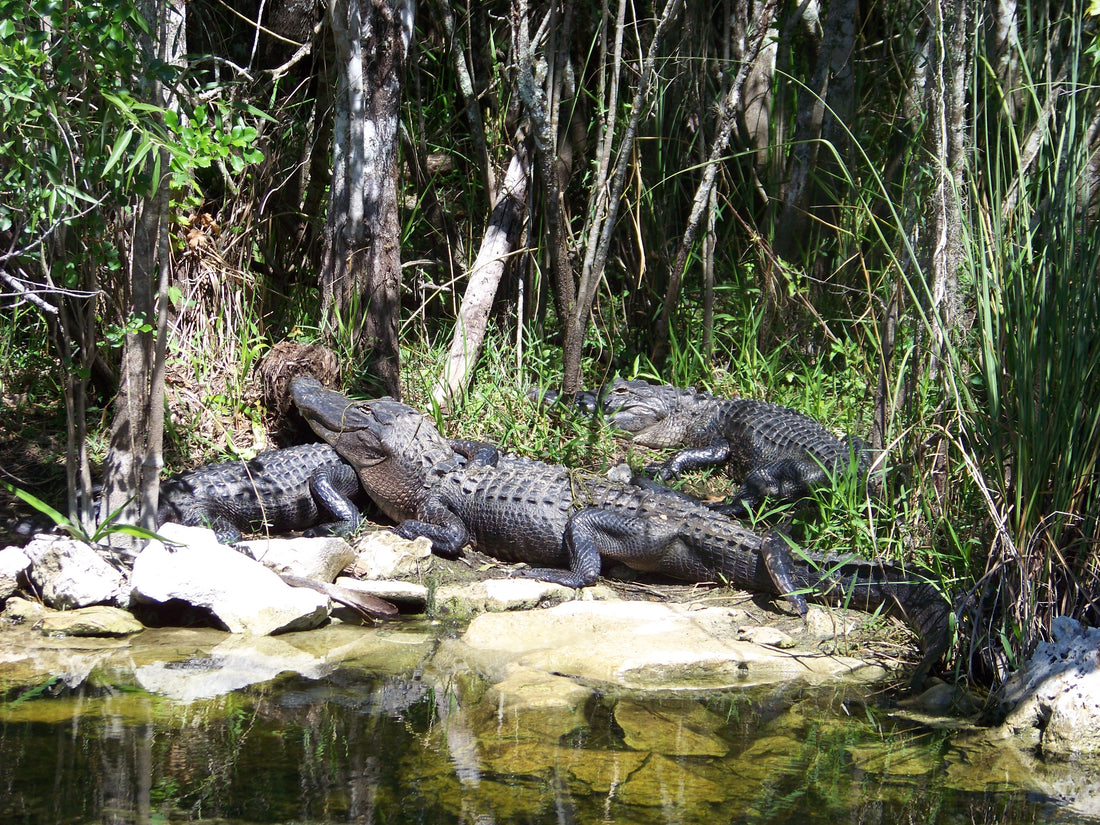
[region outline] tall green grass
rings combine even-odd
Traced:
[[[1025,51],[1022,65],[1036,67],[1035,74],[1025,74],[1021,88],[1002,88],[995,77],[985,76],[988,100],[1017,100],[1022,112],[1010,121],[1006,107],[974,125],[989,154],[974,175],[973,201],[982,205],[970,227],[967,258],[976,290],[976,349],[974,356],[980,403],[973,412],[977,427],[973,449],[990,514],[991,543],[980,615],[1008,665],[1023,656],[1048,628],[1052,617],[1063,614],[1095,623],[1100,619],[1100,570],[1097,565],[1100,528],[1100,234],[1096,225],[1096,192],[1090,189],[1090,133],[1100,101],[1096,64],[1083,52],[1080,14],[1062,20],[1049,43],[1067,42],[1069,50],[1040,61]]]

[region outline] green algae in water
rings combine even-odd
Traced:
[[[960,778],[960,766],[981,761],[977,744],[957,745],[947,733],[905,727],[842,690],[799,688],[693,697],[598,696],[587,710],[587,726],[563,736],[520,735],[512,726],[496,724],[492,708],[480,707],[487,691],[397,674],[380,676],[349,667],[315,680],[290,675],[214,698],[181,704],[102,677],[69,689],[54,683],[11,697],[0,711],[0,823],[168,822],[284,823],[619,822],[625,823],[802,822],[1085,822],[1038,786]]]

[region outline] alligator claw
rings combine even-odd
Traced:
[[[783,534],[775,530],[771,530],[763,536],[760,548],[761,556],[770,577],[777,590],[784,595],[800,616],[805,617],[808,612],[808,605],[804,595],[798,592],[792,571],[793,561],[790,554],[790,548]]]

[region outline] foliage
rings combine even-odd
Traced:
[[[1019,93],[988,74],[982,78],[990,96],[1008,103],[1015,95],[1023,112],[1013,123],[978,121],[974,127],[989,148],[983,175],[975,176],[973,200],[987,205],[968,238],[969,276],[976,288],[976,346],[973,352],[976,395],[974,459],[982,475],[975,480],[987,488],[994,533],[984,592],[1011,620],[1008,627],[993,630],[1010,655],[1020,656],[1056,615],[1070,615],[1095,624],[1100,618],[1100,578],[1096,550],[1100,540],[1100,486],[1095,483],[1100,463],[1100,276],[1100,238],[1096,230],[1096,193],[1086,185],[1094,159],[1088,136],[1099,103],[1097,66],[1078,45],[1059,54],[1057,43],[1082,44],[1081,20],[1073,16],[1057,23],[1066,36],[1036,47],[1036,69]],[[1005,128],[1008,139],[993,131]]]
[[[122,507],[112,513],[90,532],[80,523],[67,517],[45,502],[26,491],[15,487],[1,480],[0,486],[16,496],[53,521],[55,526],[75,539],[90,544],[96,544],[112,534],[123,534],[143,539],[160,539],[156,533],[136,526],[119,522]]]
[[[118,270],[118,249],[105,234],[105,215],[125,202],[130,175],[120,162],[126,143],[119,134],[122,120],[109,101],[141,74],[132,33],[146,31],[145,22],[132,3],[92,4],[63,4],[42,0],[28,4],[4,0],[0,5],[0,109],[5,126],[0,146],[0,231],[12,234],[11,248],[47,260],[49,274],[60,287],[81,288],[88,284],[71,257],[55,253],[72,243],[71,253],[82,247],[91,265]]]
[[[920,82],[934,39],[926,4],[900,0],[860,8],[850,85],[821,68],[832,53],[819,25],[783,4],[768,39],[775,71],[755,88],[768,99],[765,121],[751,129],[746,110],[718,164],[711,245],[692,245],[664,358],[652,347],[677,250],[755,20],[736,18],[736,8],[685,6],[682,32],[663,43],[655,65],[659,77],[639,122],[611,250],[586,332],[583,371],[591,385],[621,373],[787,404],[844,431],[877,438],[887,453],[886,485],[874,501],[859,487],[824,497],[802,526],[807,544],[924,561],[941,571],[946,590],[975,591],[976,646],[990,640],[1015,660],[1026,653],[1055,609],[1096,621],[1100,419],[1095,171],[1097,91],[1096,3],[1063,2],[1020,9],[1007,50],[996,51],[985,29],[969,38],[964,167],[957,194],[963,265],[956,284],[961,312],[945,335],[928,261],[936,246],[928,220],[942,161],[929,149],[929,100]],[[250,387],[251,367],[278,338],[321,339],[349,354],[354,317],[320,319],[316,281],[329,176],[329,86],[323,37],[314,40],[311,61],[280,74],[241,54],[256,32],[204,0],[190,4],[191,30],[210,53],[178,68],[142,62],[135,38],[149,33],[133,5],[0,0],[0,252],[4,272],[18,267],[56,286],[103,291],[95,307],[108,347],[149,322],[113,298],[127,255],[123,218],[135,197],[165,178],[175,200],[170,364],[177,464],[246,452],[264,439],[262,414]],[[425,408],[499,179],[529,104],[518,95],[517,67],[529,57],[549,105],[570,267],[581,270],[600,181],[634,112],[634,83],[654,30],[653,9],[626,9],[622,24],[573,2],[528,56],[515,55],[515,19],[506,3],[423,7],[404,93],[401,249],[406,263],[401,333],[405,395]],[[534,199],[512,277],[497,297],[489,338],[465,410],[440,424],[451,434],[500,442],[514,451],[602,471],[619,460],[646,463],[590,422],[535,409],[524,396],[529,385],[560,385],[562,320],[553,301],[547,203]],[[38,332],[5,315],[4,353],[28,349]],[[179,92],[179,111],[147,98],[143,85],[157,77]],[[795,217],[786,208],[788,184],[803,164],[809,171]],[[688,478],[688,488],[708,495],[728,492],[727,479]],[[168,149],[168,170],[151,162]]]

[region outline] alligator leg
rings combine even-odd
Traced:
[[[472,542],[473,537],[464,522],[437,499],[433,497],[428,499],[421,508],[421,519],[405,520],[393,528],[395,533],[403,538],[412,539],[424,536],[431,540],[433,552],[446,558],[456,558],[464,546]]]
[[[570,519],[563,535],[563,545],[568,555],[569,569],[551,568],[531,568],[518,571],[517,575],[553,582],[574,588],[589,586],[598,581],[603,557],[611,558],[639,570],[657,569],[646,563],[647,559],[659,554],[672,538],[668,534],[655,539],[650,530],[652,519],[621,515],[613,511],[596,507],[579,510]]]
[[[653,469],[656,478],[661,481],[666,481],[679,477],[683,472],[696,469],[710,467],[723,464],[729,459],[731,448],[729,442],[725,440],[718,440],[708,446],[681,450],[662,464],[656,465]]]
[[[450,439],[449,443],[453,450],[467,459],[468,467],[495,466],[499,463],[500,451],[495,445],[485,442],[460,439]]]
[[[235,545],[242,540],[244,534],[231,521],[221,516],[216,516],[212,518],[203,518],[188,522],[185,526],[199,526],[208,528],[214,531],[217,541],[222,544],[229,545]]]
[[[805,498],[812,488],[824,486],[829,483],[828,473],[818,463],[806,460],[785,459],[753,469],[747,474],[742,485],[731,501],[711,507],[714,511],[741,519],[748,518],[767,499],[778,501],[795,501]]]
[[[335,521],[305,530],[305,536],[331,535],[346,535],[354,532],[359,526],[362,520],[362,514],[348,496],[347,491],[359,489],[358,475],[350,465],[341,465],[317,471],[310,480],[310,489],[315,501],[335,517]]]

